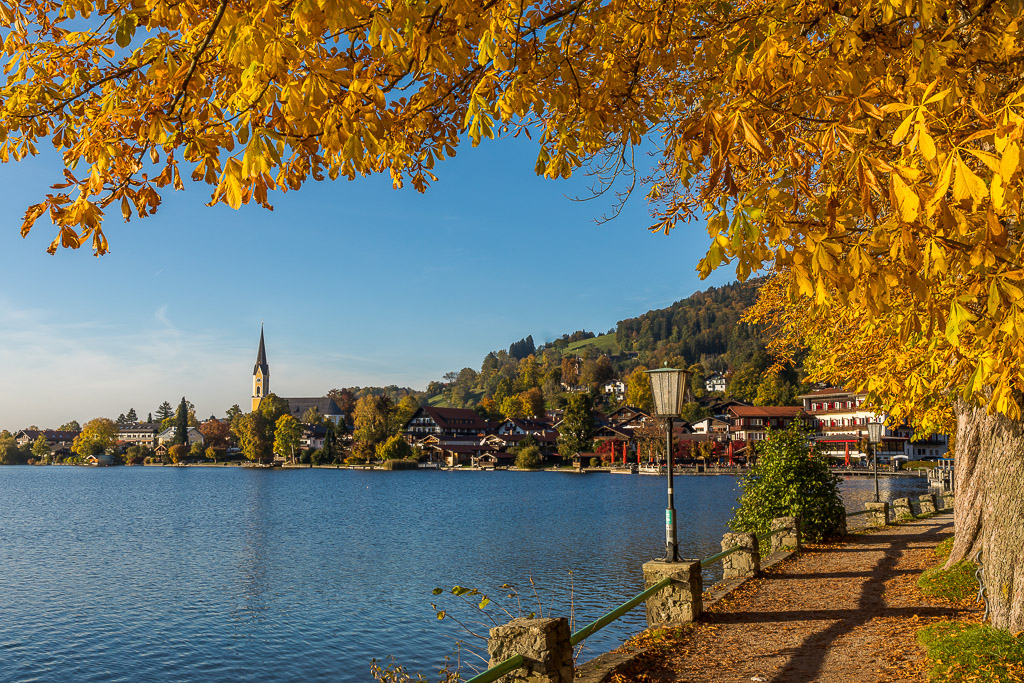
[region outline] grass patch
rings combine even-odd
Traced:
[[[976,624],[966,624],[943,622],[918,631],[918,639],[926,648],[933,666],[929,673],[931,680],[951,683],[968,682],[1024,681],[1024,635],[1020,634],[1015,637],[1008,632]]]
[[[611,355],[616,355],[622,352],[615,339],[615,334],[613,333],[577,341],[570,344],[566,347],[566,352],[577,352],[586,347],[593,347],[602,352]]]
[[[974,598],[977,594],[979,587],[975,578],[976,564],[968,560],[961,560],[948,569],[944,569],[940,566],[925,571],[918,580],[918,586],[926,596],[956,602]],[[948,548],[945,555],[948,557]]]

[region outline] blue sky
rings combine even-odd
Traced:
[[[387,177],[311,184],[298,191],[272,197],[276,209],[207,207],[209,189],[196,185],[168,195],[156,216],[124,224],[115,210],[105,224],[112,253],[97,259],[86,249],[45,254],[54,231],[44,216],[24,241],[17,233],[25,206],[36,202],[60,176],[60,166],[50,157],[1,166],[0,260],[0,427],[55,426],[67,420],[119,415],[134,406],[142,418],[165,400],[175,403],[185,394],[201,416],[221,415],[234,402],[246,407],[261,320],[265,322],[272,390],[284,396],[317,396],[336,386],[397,384],[420,389],[447,371],[478,366],[484,355],[532,333],[537,343],[583,328],[602,333],[625,319],[734,278],[727,268],[701,283],[694,269],[709,240],[701,223],[665,236],[648,233],[649,208],[636,196],[619,219],[600,226],[593,220],[611,207],[608,199],[574,203],[567,196],[585,195],[587,180],[550,181],[534,176],[535,150],[528,141],[511,140],[460,148],[458,156],[435,169],[440,179],[423,196],[408,188],[396,192]]]

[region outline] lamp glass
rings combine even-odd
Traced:
[[[647,371],[650,377],[656,416],[662,417],[675,417],[681,414],[684,402],[687,372],[672,368],[662,368],[655,370]]]
[[[881,441],[882,434],[884,425],[880,422],[872,422],[867,425],[868,434],[868,438],[871,443],[876,444]]]

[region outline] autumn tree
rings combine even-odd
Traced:
[[[52,446],[43,434],[40,434],[32,445],[31,452],[34,457],[41,461],[48,460],[51,454]]]
[[[226,412],[226,419],[229,424],[233,422],[234,418],[238,415],[243,413],[243,412],[238,404],[233,404]]]
[[[544,395],[541,389],[537,387],[533,387],[521,393],[519,397],[523,407],[524,415],[530,417],[543,416],[545,413],[545,400]]]
[[[223,449],[227,448],[231,434],[229,423],[215,418],[205,422],[200,425],[199,430],[203,436],[207,446],[217,449]]]
[[[396,426],[400,427],[408,422],[420,407],[419,401],[413,396],[407,394],[401,398],[394,408],[394,414],[393,421]]]
[[[366,456],[375,453],[376,446],[381,443],[392,434],[392,422],[391,418],[392,404],[390,399],[385,395],[376,396],[366,395],[357,402],[354,413],[355,430],[354,435],[357,445],[362,443],[360,453]]]
[[[695,219],[706,223],[710,244],[699,270],[703,276],[728,263],[741,279],[772,266],[788,272],[786,298],[800,300],[823,326],[841,324],[855,341],[874,340],[873,355],[845,356],[851,365],[913,367],[895,383],[887,371],[857,383],[894,414],[945,402],[957,425],[957,543],[950,562],[982,550],[995,626],[1024,629],[1024,498],[1024,464],[1021,229],[1024,62],[1017,0],[846,0],[607,3],[542,0],[536,3],[342,2],[325,12],[318,3],[269,3],[247,8],[189,0],[175,4],[74,3],[2,3],[5,80],[0,89],[0,161],[19,160],[53,144],[65,167],[53,190],[26,211],[23,234],[46,214],[57,232],[49,250],[87,245],[100,255],[109,249],[101,222],[111,210],[126,218],[153,213],[167,188],[183,189],[182,173],[211,186],[211,203],[268,205],[274,189],[298,189],[306,180],[388,173],[394,185],[424,189],[459,143],[533,130],[538,148],[535,172],[557,179],[588,165],[598,192],[644,186],[654,209],[652,229],[666,233]],[[839,308],[848,312],[835,324],[824,317]],[[638,337],[654,339],[650,324]]]
[[[302,424],[294,417],[290,415],[282,415],[278,419],[275,425],[274,434],[274,451],[278,454],[293,460],[296,447],[298,447],[300,439],[302,435]]]
[[[270,425],[275,425],[278,419],[283,415],[289,414],[289,405],[287,401],[273,393],[270,393],[263,397],[259,404],[259,410]]]
[[[638,366],[627,376],[625,402],[629,405],[649,413],[653,408],[653,395],[649,376],[646,373],[647,368],[642,366]]]
[[[311,406],[304,412],[299,420],[300,424],[311,425],[321,425],[327,420],[320,412],[316,406]]]
[[[183,464],[190,453],[189,449],[186,445],[175,443],[168,448],[168,454],[172,463],[177,464]]]
[[[91,455],[103,453],[115,444],[118,431],[118,427],[114,421],[107,418],[95,418],[84,425],[81,432],[75,438],[72,444],[72,450],[79,455]]]
[[[24,452],[18,445],[13,435],[7,429],[0,433],[0,465],[14,465],[21,464],[24,460]]]
[[[395,434],[382,442],[377,444],[375,451],[377,459],[384,461],[396,459],[408,459],[414,456],[412,447],[399,435]]]
[[[231,428],[237,439],[243,455],[249,460],[259,462],[266,462],[272,459],[273,451],[273,426],[259,410],[251,413],[238,415],[233,422]]]

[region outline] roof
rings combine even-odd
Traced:
[[[792,418],[802,414],[805,414],[802,407],[796,406],[730,406],[729,411],[734,417],[774,418],[787,417]]]
[[[261,323],[261,331],[258,352],[253,374],[256,374],[258,370],[261,370],[264,377],[269,376],[269,368],[266,357],[264,337],[263,327]]]
[[[337,405],[334,400],[328,397],[319,397],[301,398],[283,398],[289,405],[289,412],[297,418],[301,418],[304,413],[311,408],[316,408],[321,415],[326,416],[338,416],[343,414],[342,410]]]
[[[144,432],[155,433],[160,425],[154,423],[134,423],[130,424],[118,425],[118,433],[139,432]]]
[[[16,436],[23,434],[34,442],[41,434],[51,443],[56,442],[73,441],[80,433],[80,431],[58,430],[44,429],[46,430],[38,430],[26,429],[19,432]]]
[[[806,394],[799,395],[797,398],[816,398],[828,396],[842,396],[846,397],[861,396],[866,396],[866,392],[858,392],[835,388],[829,387],[831,388],[824,388],[812,391]]]

